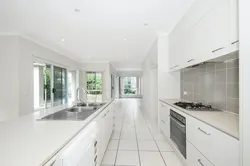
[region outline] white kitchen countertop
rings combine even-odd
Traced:
[[[239,115],[231,113],[224,111],[213,111],[215,112],[209,111],[192,111],[186,110],[173,104],[174,103],[182,100],[180,99],[160,99],[160,101],[161,101],[188,115],[189,115],[209,125],[229,135],[237,139],[239,139]]]
[[[51,158],[55,154],[63,147],[76,135],[91,121],[113,101],[109,101],[109,102],[85,120],[83,121],[37,121],[36,119],[43,117],[57,111],[61,110],[62,108],[53,109],[36,112],[10,121],[2,122],[0,125],[0,166],[36,166],[41,165]]]

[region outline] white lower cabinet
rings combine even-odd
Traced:
[[[62,149],[50,160],[44,166],[100,166],[107,147],[111,136],[113,131],[114,119],[114,113],[115,111],[114,102],[107,107],[91,122],[79,133]]]
[[[98,117],[96,121],[97,121],[98,130],[97,137],[97,166],[100,166],[105,153],[105,151],[108,145],[110,137],[111,137],[113,130],[113,121],[114,113],[113,108],[109,107],[107,107]]]
[[[105,137],[105,120],[102,116],[105,114],[103,113],[102,112],[96,120],[98,128],[97,137],[96,136],[97,142],[97,166],[100,166],[102,161],[103,155],[104,157],[105,149],[104,141]]]
[[[187,158],[186,160],[187,166],[240,166],[240,157],[239,153],[240,149],[239,144],[239,140],[215,128],[180,111],[176,109],[171,106],[159,101],[159,120],[158,124],[160,129],[166,137],[170,140],[170,109],[171,109],[182,115],[186,117],[186,142]]]
[[[170,116],[170,110],[168,105],[163,103],[164,102],[159,102],[159,126],[161,130],[168,139],[170,139],[170,119],[169,114]]]
[[[239,158],[240,160],[239,153],[239,140],[236,139],[210,126],[200,121],[188,116],[186,125],[187,125],[187,140],[191,143],[212,163],[216,166],[238,166],[240,165]]]
[[[187,166],[213,166],[213,164],[208,161],[192,144],[188,141],[187,142]]]
[[[89,124],[79,133],[61,150],[49,161],[44,165],[47,166],[96,166],[97,154],[98,156],[96,149],[97,142],[96,138],[97,134],[97,125],[95,121]]]

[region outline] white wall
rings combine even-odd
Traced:
[[[239,7],[239,25],[240,51],[239,57],[240,71],[240,147],[241,151],[240,155],[242,160],[241,166],[249,166],[250,164],[250,156],[249,158],[250,150],[250,102],[249,104],[250,95],[249,90],[250,92],[250,77],[249,73],[250,69],[250,49],[249,45],[250,33],[250,21],[249,23],[250,9],[249,11],[250,1],[248,0],[240,0]]]
[[[157,60],[158,54],[157,39],[152,46],[148,54],[143,63],[143,106],[144,110],[148,113],[151,119],[157,121],[158,113],[158,101],[157,103],[158,97],[158,77]]]
[[[0,38],[0,76],[1,74],[0,85],[1,88],[0,93],[0,121],[1,121],[19,116],[19,64],[18,60],[19,52],[18,41],[18,37],[14,36],[9,37],[5,36],[1,37]]]
[[[117,70],[124,71],[128,70],[131,71],[135,71],[142,70],[142,63],[140,62],[133,62],[133,58],[132,60],[133,57],[130,58],[122,62],[112,62],[112,66]]]
[[[120,77],[133,76],[142,76],[143,75],[143,71],[141,70],[130,70],[132,71],[126,70],[118,70],[117,72]]]
[[[81,66],[81,71],[80,86],[86,87],[86,84],[87,80],[86,75],[85,77],[87,71],[100,72],[101,72],[103,77],[102,92],[103,100],[106,101],[111,99],[111,74],[115,74],[116,75],[117,73],[114,67],[109,63],[82,63]]]
[[[4,120],[16,117],[33,112],[33,60],[38,58],[46,61],[47,62],[54,62],[59,65],[64,67],[68,67],[74,69],[78,69],[80,66],[80,64],[62,55],[48,49],[39,45],[32,41],[26,39],[19,36],[0,36],[1,47],[0,48],[1,57],[1,62],[0,71],[5,73],[5,78],[6,82],[0,82],[1,87],[6,87],[5,83],[10,88],[2,91],[1,96],[1,102],[0,107],[1,111],[0,120]]]

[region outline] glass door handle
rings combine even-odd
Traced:
[[[52,93],[55,93],[56,91],[56,89],[54,87],[52,90]]]

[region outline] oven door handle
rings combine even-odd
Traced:
[[[171,120],[172,120],[180,126],[180,127],[185,128],[185,125],[182,124],[172,117],[170,115]]]

